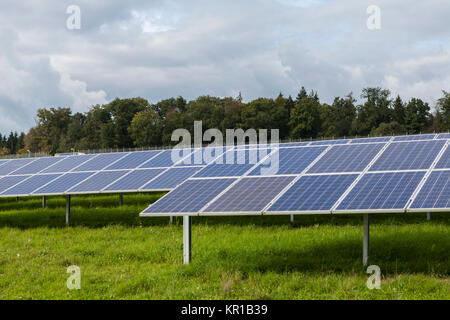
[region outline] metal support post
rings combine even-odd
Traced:
[[[189,216],[183,216],[183,250],[184,264],[189,264],[191,259],[191,217]]]
[[[66,207],[66,225],[70,225],[70,221],[71,207],[71,195],[69,195],[67,196]]]
[[[369,231],[370,223],[369,214],[365,214],[363,218],[363,265],[366,266],[368,265],[369,257],[369,237],[370,233]]]

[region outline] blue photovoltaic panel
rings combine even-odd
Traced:
[[[310,143],[310,146],[319,145],[331,145],[342,144],[346,144],[350,141],[348,140],[329,140],[325,141],[326,140],[322,141],[314,141]]]
[[[407,204],[413,193],[424,176],[426,172],[391,172],[387,173],[366,173],[339,205],[336,210],[367,210],[390,209],[403,209]]]
[[[450,139],[450,133],[441,133],[443,134],[439,134],[437,138],[440,139]]]
[[[229,151],[224,155],[223,159],[223,163],[221,164],[215,162],[209,165],[197,173],[194,177],[224,177],[241,176],[244,174],[259,162],[259,161],[270,153],[269,149],[243,149],[239,150],[235,150]]]
[[[405,170],[411,170],[428,169],[432,164],[444,145],[445,145],[445,140],[433,140],[429,141],[405,142],[391,143],[373,165],[369,171]]]
[[[180,161],[191,153],[191,151],[187,149],[174,149],[170,150],[165,150],[161,153],[151,160],[142,165],[141,168],[149,168],[166,167],[170,167],[174,165]],[[174,159],[171,158],[174,157]]]
[[[0,160],[0,167],[5,164],[6,164],[6,162],[10,161],[8,160]]]
[[[394,137],[394,140],[392,141],[406,141],[425,140],[432,140],[437,135],[433,134],[424,134],[420,135],[416,135],[404,136],[400,136]]]
[[[95,171],[102,170],[107,167],[114,163],[114,162],[127,155],[129,153],[106,153],[104,154],[100,154],[94,158],[88,161],[77,168],[73,170],[74,172],[89,171]]]
[[[206,204],[212,200],[234,182],[237,179],[229,178],[227,179],[212,179],[188,180],[184,183],[172,191],[145,210],[143,213],[198,213]]]
[[[42,171],[41,173],[63,173],[68,172],[79,166],[85,162],[86,162],[96,156],[96,155],[92,154],[90,155],[82,155],[70,156],[65,158],[61,161]]]
[[[450,171],[433,171],[427,179],[425,183],[420,191],[417,195],[410,208],[417,208],[432,209],[444,208],[448,209],[450,206]]]
[[[223,212],[260,212],[295,178],[293,177],[287,177],[268,177],[244,178],[240,180],[204,210],[204,212]]]
[[[6,163],[0,167],[0,176],[5,175],[7,175],[12,172],[36,160],[36,158],[29,158],[25,159],[16,159],[12,160],[7,163]]]
[[[96,172],[77,172],[75,173],[67,173],[56,179],[50,183],[38,189],[33,192],[34,195],[41,195],[60,194],[64,194],[68,190],[77,184],[88,178]]]
[[[309,141],[307,142],[298,142],[284,143],[280,143],[279,146],[280,148],[293,147],[297,147],[306,146],[311,142]]]
[[[165,170],[163,169],[145,169],[141,170],[135,170],[130,173],[119,180],[104,190],[107,191],[137,191],[143,186],[153,179],[162,172]]]
[[[101,171],[81,183],[73,188],[67,191],[69,193],[80,193],[95,192],[99,192],[110,184],[114,182],[129,172],[127,171]]]
[[[308,170],[308,173],[325,173],[348,172],[359,172],[363,171],[385,145],[384,143],[376,143],[374,144],[339,145],[338,146],[334,146],[329,150],[326,153],[323,157]]]
[[[39,158],[31,163],[9,174],[13,175],[34,174],[36,174],[47,168],[52,165],[64,159],[63,157],[49,157],[45,158]]]
[[[156,151],[134,152],[130,153],[129,155],[123,158],[110,166],[107,167],[107,170],[132,169],[135,169],[139,167],[144,163],[148,161],[154,157],[162,151],[158,151],[154,150]]]
[[[385,142],[387,142],[391,140],[391,137],[377,137],[373,138],[361,138],[353,139],[349,142],[352,144],[367,143]]]
[[[265,160],[248,175],[265,175],[288,174],[299,174],[319,156],[327,147],[303,147],[301,148],[283,148],[275,151]]]
[[[268,212],[302,212],[327,211],[331,209],[350,185],[355,181],[358,176],[357,174],[345,174],[341,175],[327,175],[305,176],[302,177],[279,198],[268,210]]]
[[[37,189],[52,181],[60,176],[60,174],[48,174],[44,175],[34,175],[20,183],[8,190],[2,193],[3,196],[11,196],[28,195]]]
[[[175,166],[185,166],[200,165],[204,165],[208,164],[212,162],[226,151],[226,147],[216,147],[214,148],[210,147],[205,148],[197,149],[191,151],[193,151],[191,155],[182,160],[183,161],[179,163]]]
[[[176,187],[192,176],[203,167],[175,167],[177,168],[172,168],[168,170],[141,188],[141,190],[167,190],[172,189]]]
[[[1,193],[10,188],[21,182],[30,177],[31,176],[5,176],[7,177],[0,178],[0,193]]]
[[[450,143],[446,148],[440,159],[436,165],[436,168],[450,168]]]

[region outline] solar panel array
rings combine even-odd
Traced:
[[[307,142],[281,144],[262,148],[266,153],[249,155],[254,146],[236,148],[247,153],[242,157],[244,163],[210,163],[165,196],[141,213],[142,216],[174,215],[293,214],[393,212],[438,210],[443,211],[450,211],[450,157],[449,136],[445,134],[428,134],[422,135]],[[236,157],[238,151],[234,149],[224,154]]]
[[[171,192],[148,208],[142,215],[185,215],[327,213],[362,212],[449,211],[450,167],[450,134],[427,134],[409,136],[349,139],[326,141],[309,141],[260,146],[254,145],[193,149],[183,149],[84,155],[66,155],[55,157],[0,160],[0,197],[94,193],[115,193],[166,190]]]

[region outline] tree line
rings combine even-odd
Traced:
[[[308,92],[303,86],[295,98],[285,97],[281,92],[277,98],[260,98],[244,103],[241,96],[220,98],[211,96],[201,96],[189,102],[182,97],[165,99],[156,103],[150,103],[142,98],[116,99],[106,105],[94,105],[85,113],[74,113],[68,108],[43,108],[38,110],[36,126],[30,129],[27,134],[11,133],[8,138],[2,136],[1,145],[3,152],[20,153],[25,151],[54,153],[90,149],[146,147],[153,146],[166,146],[176,144],[171,139],[172,132],[179,128],[186,128],[193,134],[193,122],[200,119],[203,123],[203,130],[214,128],[222,130],[237,128],[248,129],[279,129],[280,139],[310,139],[352,136],[374,136],[398,134],[411,134],[435,132],[446,132],[450,130],[450,92],[444,91],[432,110],[429,104],[416,97],[404,102],[400,96],[392,98],[389,90],[377,87],[363,89],[360,97],[362,102],[358,104],[352,93],[342,97],[336,97],[332,104],[322,103],[316,91]]]

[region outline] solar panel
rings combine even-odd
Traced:
[[[64,174],[50,183],[34,191],[32,195],[44,195],[59,194],[63,194],[72,187],[86,179],[95,174],[95,172],[78,172],[76,173],[68,173]]]
[[[41,173],[63,173],[68,172],[79,166],[85,162],[86,162],[96,156],[97,155],[91,154],[89,155],[70,156],[65,158],[61,161],[42,171]]]
[[[436,168],[450,168],[450,144],[449,144],[436,165]]]
[[[441,133],[443,134],[439,134],[437,138],[440,139],[450,139],[450,133]]]
[[[206,167],[197,173],[194,177],[224,177],[241,176],[255,166],[259,161],[270,153],[270,149],[243,149],[241,150],[233,150],[229,151],[222,156],[223,163],[220,164],[215,162],[210,164]]]
[[[5,164],[9,161],[11,160],[0,160],[0,167]]]
[[[192,176],[203,167],[174,167],[176,168],[171,168],[141,188],[142,191],[149,190],[169,190],[174,188]]]
[[[381,150],[386,145],[383,143],[377,143],[375,144],[342,145],[334,146],[317,162],[308,171],[308,173],[324,173],[347,172],[362,172],[367,166]]]
[[[73,170],[74,172],[89,171],[95,171],[102,170],[104,169],[128,154],[129,153],[107,153],[103,154],[100,154]]]
[[[281,177],[267,177],[245,178],[241,179],[221,196],[206,208],[203,212],[214,213],[223,213],[228,212],[232,213],[245,212],[250,212],[261,213],[264,208],[269,204],[271,200],[277,196],[294,178],[293,175],[289,177],[283,176]]]
[[[38,173],[52,165],[60,161],[65,158],[59,157],[48,157],[44,158],[40,158],[21,168],[15,171],[10,173],[10,175],[34,174]]]
[[[21,182],[30,177],[31,176],[8,176],[0,178],[0,194],[6,190]]]
[[[336,210],[345,212],[351,210],[355,211],[376,210],[390,210],[394,209],[400,211],[404,209],[416,188],[424,176],[426,172],[416,172],[399,172],[377,173],[366,173],[339,205]]]
[[[163,151],[158,155],[154,158],[142,165],[141,168],[151,168],[166,167],[170,167],[174,165],[180,161],[191,153],[191,151],[186,149],[172,149],[170,150],[165,150]]]
[[[342,175],[325,175],[303,176],[278,199],[267,211],[267,213],[298,212],[316,213],[325,212],[331,213],[331,209],[350,185],[353,183],[358,176],[357,174],[344,174]]]
[[[431,166],[439,152],[445,144],[445,140],[434,140],[430,141],[406,142],[391,143],[370,169],[370,171],[404,170],[412,170],[427,169]]]
[[[38,175],[30,176],[30,178],[23,181],[10,189],[7,190],[0,195],[4,196],[20,196],[24,195],[26,196],[31,194],[32,192],[46,184],[59,177],[61,174],[47,174],[45,175]]]
[[[144,152],[133,152],[118,161],[111,165],[107,167],[107,170],[130,169],[134,169],[137,168],[144,163],[148,161],[160,153],[162,152],[160,151],[146,151]]]
[[[310,142],[309,141],[307,142],[296,142],[284,143],[280,143],[279,146],[280,148],[293,147],[298,147],[305,146],[309,145]]]
[[[430,140],[434,139],[436,135],[434,134],[424,134],[420,135],[416,135],[400,136],[394,137],[394,140],[392,141],[406,141],[425,140]]]
[[[319,145],[331,145],[342,144],[346,144],[350,141],[348,139],[345,139],[341,140],[330,140],[318,141],[314,141],[310,143],[310,146]]]
[[[6,163],[2,166],[0,168],[0,176],[7,175],[12,172],[13,172],[22,167],[36,160],[36,158],[28,158],[26,159],[15,159],[10,161]]]
[[[265,175],[288,174],[299,174],[319,156],[327,147],[304,147],[302,148],[283,148],[275,151],[265,160],[248,175]]]
[[[171,192],[169,193],[152,205],[141,214],[154,214],[165,213],[173,215],[185,213],[197,214],[204,206],[212,200],[234,182],[237,179],[229,178],[225,179],[210,179],[188,180]]]
[[[153,179],[162,172],[165,170],[163,169],[145,169],[141,170],[135,170],[130,173],[114,183],[105,189],[104,191],[137,191],[143,186]]]
[[[387,142],[391,140],[391,137],[377,137],[373,138],[359,138],[353,139],[349,142],[352,144],[367,143],[385,142]]]
[[[101,190],[117,180],[121,177],[128,173],[130,171],[101,171],[81,183],[70,189],[66,192],[72,194],[81,193],[100,192]]]
[[[448,209],[450,206],[450,170],[444,171],[436,171],[432,172],[428,178],[413,202],[409,208],[415,209],[419,208],[426,209]]]

